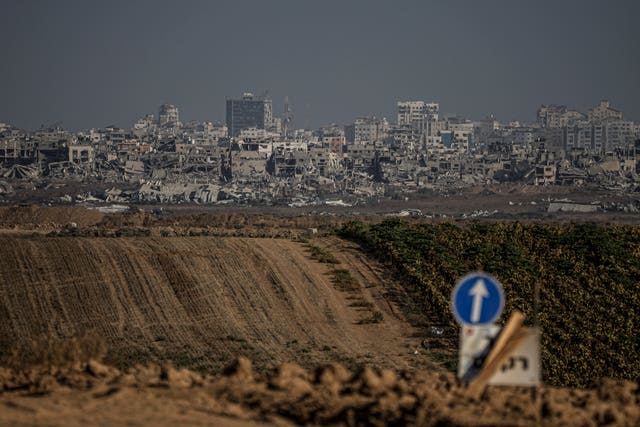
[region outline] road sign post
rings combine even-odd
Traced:
[[[483,273],[472,273],[459,280],[452,293],[452,307],[454,315],[462,327],[460,345],[458,376],[462,381],[469,384],[468,394],[476,399],[487,384],[496,385],[510,385],[535,386],[540,383],[539,332],[537,328],[523,328],[524,316],[518,310],[512,313],[504,328],[494,324],[502,312],[504,305],[504,296],[502,288],[498,281],[492,277]]]
[[[459,323],[466,325],[479,326],[492,324],[501,314],[504,304],[504,296],[502,288],[498,281],[492,277],[483,273],[473,273],[461,279],[453,290],[452,297],[452,306],[454,314]]]

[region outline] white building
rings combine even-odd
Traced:
[[[435,135],[436,131],[434,128],[433,123],[438,121],[439,107],[439,103],[427,103],[423,101],[401,101],[397,103],[397,123],[399,126],[408,125],[428,135]]]
[[[542,105],[537,111],[537,120],[539,125],[544,128],[559,128],[572,125],[579,121],[585,120],[585,115],[575,110],[571,110],[563,105]]]
[[[148,114],[141,118],[134,123],[133,129],[136,130],[142,130],[151,128],[155,126],[154,114]]]
[[[611,120],[621,121],[623,119],[623,115],[621,111],[615,109],[610,107],[609,101],[603,99],[597,106],[589,110],[588,115],[588,120],[593,123],[596,123]]]
[[[633,122],[629,121],[612,121],[605,124],[606,132],[606,150],[611,151],[617,148],[625,148],[635,143],[635,126]]]
[[[521,146],[530,147],[533,143],[535,138],[534,133],[531,129],[525,128],[517,128],[512,131],[513,144]]]
[[[593,131],[591,124],[585,121],[581,121],[572,126],[565,127],[564,145],[567,151],[576,150],[580,150],[593,151],[592,139]]]
[[[383,139],[388,135],[389,125],[386,118],[379,119],[375,117],[362,117],[355,120],[354,125],[354,144],[361,144],[378,141]]]
[[[244,140],[253,140],[251,141],[263,140],[267,138],[267,129],[261,129],[254,127],[248,127],[250,128],[245,128],[241,130],[238,137]]]
[[[159,107],[158,124],[161,126],[174,126],[178,124],[179,120],[179,116],[178,109],[175,105],[169,104],[164,104]]]
[[[583,121],[571,126],[565,127],[564,138],[564,145],[567,150],[587,150],[596,153],[600,153],[609,152],[621,148],[626,148],[634,144],[636,137],[635,132],[636,128],[634,123],[630,121],[626,121],[590,122]]]

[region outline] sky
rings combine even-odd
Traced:
[[[542,104],[564,104],[584,111],[606,98],[629,119],[640,122],[640,1],[578,0],[393,0],[322,0],[144,1],[140,0],[70,1],[0,0],[0,121],[25,129],[33,129],[59,122],[70,131],[114,125],[127,128],[145,114],[157,114],[160,103],[177,104],[181,120],[225,122],[225,98],[239,98],[243,92],[269,93],[276,116],[282,114],[284,96],[289,96],[295,126],[315,128],[331,123],[348,123],[363,115],[384,116],[394,122],[396,102],[403,100],[421,100],[440,103],[441,113],[459,114],[473,120],[492,114],[500,121],[535,121],[535,110]]]

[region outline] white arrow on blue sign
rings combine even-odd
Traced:
[[[483,273],[473,273],[462,278],[457,284],[452,293],[452,301],[453,311],[456,318],[460,323],[468,325],[484,325],[493,323],[499,316],[503,310],[504,302],[504,297],[502,288],[498,281],[492,277]]]

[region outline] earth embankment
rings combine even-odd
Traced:
[[[330,360],[402,368],[429,363],[414,354],[420,338],[380,291],[383,280],[380,267],[362,260],[354,261],[356,254],[331,242],[343,261],[339,268],[351,271],[358,282],[357,293],[336,289],[330,272],[337,266],[320,263],[310,258],[307,245],[289,240],[203,237],[129,238],[18,237],[1,236],[0,243],[0,347],[6,352],[30,339],[66,338],[91,333],[105,337],[109,350],[107,361],[121,367],[152,361],[169,360],[176,365],[207,372],[217,372],[238,354],[252,359],[258,368],[292,360],[305,366]],[[367,313],[353,301],[365,301],[369,309],[383,312],[383,321],[361,324]]]

